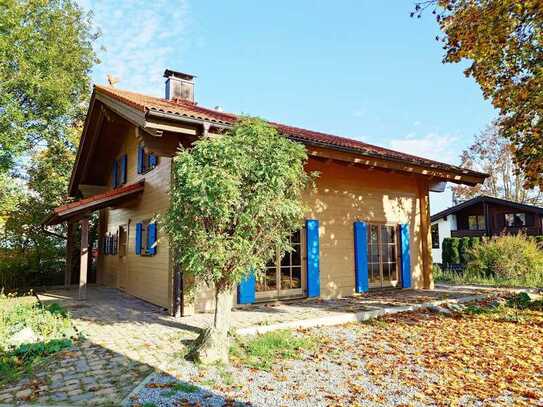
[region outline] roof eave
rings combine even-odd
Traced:
[[[408,160],[404,160],[397,158],[391,157],[376,153],[363,152],[355,148],[351,148],[323,142],[311,141],[304,138],[286,134],[289,139],[308,145],[331,149],[342,152],[346,152],[363,156],[363,157],[376,158],[393,162],[426,168],[451,174],[462,177],[471,176],[476,180],[469,182],[462,180],[458,181],[458,183],[474,186],[483,182],[489,175],[485,173],[462,169],[454,170],[428,166],[421,164],[416,164]],[[201,125],[208,124],[221,128],[231,128],[232,124],[221,121],[200,119],[172,113],[153,110],[147,110],[146,117],[155,117]],[[455,180],[447,179],[443,180],[450,182],[455,182]]]

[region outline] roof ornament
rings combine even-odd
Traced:
[[[112,87],[114,87],[119,81],[120,83],[120,78],[118,77],[114,77],[114,76],[110,74],[106,74],[108,75],[106,76],[108,84]]]

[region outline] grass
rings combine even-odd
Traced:
[[[287,330],[279,330],[252,337],[239,338],[235,341],[230,350],[231,360],[245,366],[261,370],[269,371],[276,362],[289,359],[298,359],[302,358],[304,353],[315,349],[317,344],[314,337],[309,337]]]
[[[0,295],[0,384],[16,380],[25,374],[29,374],[39,366],[51,355],[72,346],[72,340],[76,335],[67,312],[57,304],[53,304],[47,307],[42,307],[33,295],[18,296],[12,295]],[[32,339],[26,339],[14,340],[23,331],[29,333]]]
[[[471,284],[487,286],[502,287],[518,287],[539,288],[543,288],[543,273],[541,274],[533,273],[523,277],[511,278],[507,278],[495,276],[488,276],[481,273],[467,272],[458,272],[447,270],[443,270],[439,267],[434,267],[434,278],[436,282],[452,284]]]

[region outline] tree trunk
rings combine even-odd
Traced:
[[[213,326],[205,330],[196,341],[196,345],[192,353],[195,359],[205,364],[210,364],[218,362],[228,363],[229,341],[228,334],[231,324],[231,312],[233,304],[233,288],[229,285],[223,285],[217,284],[215,290],[215,309]]]

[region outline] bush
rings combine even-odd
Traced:
[[[470,259],[469,252],[470,249],[472,245],[470,237],[464,237],[460,239],[459,244],[459,253],[460,263],[464,265],[467,265]]]
[[[543,250],[543,236],[536,236],[535,239],[536,243],[541,250]]]
[[[521,234],[512,236],[503,236],[485,241],[481,244],[476,246],[468,252],[471,259],[468,264],[468,272],[472,274],[477,273],[487,277],[496,277],[502,279],[512,279],[525,282],[543,280],[543,252],[539,249],[537,244],[534,239],[528,238],[524,235]]]

